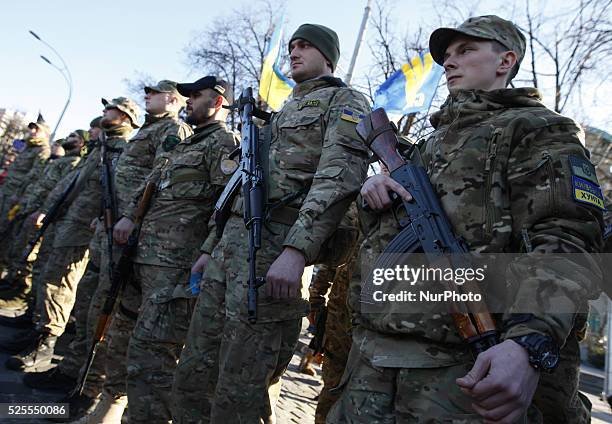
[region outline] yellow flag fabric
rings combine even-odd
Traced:
[[[259,87],[259,95],[273,110],[278,111],[282,106],[291,93],[295,83],[281,72],[280,68],[282,33],[282,17],[277,24],[264,54],[264,60]]]

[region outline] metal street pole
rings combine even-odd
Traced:
[[[371,0],[368,0],[367,4],[365,8],[360,28],[356,42],[351,60],[348,71],[345,78],[345,83],[350,86],[350,84],[360,49],[365,33],[369,16],[371,9]]]
[[[29,32],[32,36],[38,40],[50,49],[60,60],[64,68],[60,68],[43,55],[40,56],[44,61],[56,69],[61,73],[65,80],[68,86],[68,96],[65,104],[49,140],[50,144],[54,140],[56,132],[71,100],[72,92],[72,77],[68,67],[66,63],[62,57],[56,49],[46,42],[39,36],[31,30]]]

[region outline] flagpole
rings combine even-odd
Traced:
[[[364,37],[371,8],[371,0],[368,0],[364,12],[360,28],[356,42],[351,60],[348,71],[345,78],[345,83],[350,86],[351,81],[356,63],[359,53],[362,42]]]

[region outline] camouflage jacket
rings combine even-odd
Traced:
[[[41,177],[27,187],[22,198],[24,209],[24,213],[30,213],[34,212],[40,208],[47,196],[60,181],[75,168],[76,168],[82,159],[78,151],[73,154],[69,154],[47,162],[46,166]]]
[[[55,228],[54,248],[62,247],[87,246],[93,234],[90,229],[91,220],[101,215],[102,207],[102,196],[100,147],[96,147],[87,157],[78,168],[79,175],[74,188],[64,203],[63,207],[66,212],[56,221]],[[131,128],[124,127],[104,131],[106,132],[109,160],[115,170],[120,155],[125,148]],[[59,198],[70,182],[71,178],[75,174],[69,173],[46,199],[41,211],[46,214],[55,201]]]
[[[147,115],[143,125],[125,148],[117,163],[115,171],[115,185],[117,200],[117,206],[119,217],[123,214],[124,209],[130,204],[134,190],[136,190],[150,173],[154,166],[157,158],[164,152],[170,150],[181,141],[192,134],[191,128],[186,124],[179,121],[177,116],[172,114],[165,114],[158,116]]]
[[[293,90],[293,96],[271,120],[271,140],[269,146],[267,188],[269,209],[284,198],[295,196],[290,202],[284,204],[286,209],[294,210],[297,217],[283,222],[271,216],[270,221],[275,225],[274,234],[268,231],[262,231],[262,247],[258,260],[258,268],[269,267],[271,258],[276,258],[284,247],[292,247],[303,253],[307,265],[316,263],[322,246],[337,228],[357,194],[367,174],[368,150],[355,131],[356,124],[364,114],[369,113],[370,107],[364,95],[345,86],[336,78],[325,77],[299,83]],[[274,300],[260,295],[258,314],[260,322],[291,319],[303,316],[308,312],[308,303],[303,299]],[[224,246],[232,245],[233,252],[242,252],[242,266],[247,269],[248,240],[236,232],[228,231],[229,227],[243,229],[241,199],[238,198],[229,221],[220,242],[219,255]],[[233,285],[235,302],[228,302],[227,310],[237,307],[246,309],[246,297],[241,286]]]
[[[135,262],[139,263],[188,269],[199,255],[199,248],[209,234],[207,224],[213,212],[215,201],[223,189],[238,164],[232,161],[233,166],[225,167],[223,162],[228,160],[229,153],[236,148],[236,137],[222,122],[216,122],[196,130],[193,135],[176,145],[173,150],[167,153],[157,162],[153,171],[146,179],[157,183],[158,189],[151,202],[142,224],[137,253]],[[144,190],[144,184],[132,195],[132,202],[124,214],[133,220],[137,204]]]
[[[441,110],[433,115],[431,121],[435,129],[425,145],[423,159],[432,184],[457,235],[464,238],[473,252],[486,252],[591,253],[602,248],[602,211],[599,202],[583,203],[575,199],[575,176],[584,174],[580,169],[594,170],[588,161],[588,154],[581,144],[584,134],[574,121],[552,112],[543,105],[537,89],[522,88],[489,91],[462,91],[448,98]],[[462,344],[449,314],[410,314],[403,308],[377,314],[356,313],[360,327],[355,333],[362,352],[376,365],[394,367],[437,367],[471,359],[466,347]],[[503,286],[494,289],[509,293],[508,298],[515,300],[553,298],[562,303],[565,309],[585,310],[586,300],[597,297],[600,270],[585,268],[567,259],[550,264],[546,261],[530,262],[528,255],[522,255],[501,271]],[[496,316],[502,339],[537,332],[552,336],[562,346],[573,325],[573,314],[534,314],[525,322],[511,322],[512,316],[507,313]],[[369,233],[360,249],[361,277],[367,276],[378,255],[400,230],[392,214],[386,212],[376,216],[364,212]],[[359,311],[358,290],[352,290],[351,306]],[[592,188],[598,184],[586,181]]]
[[[27,177],[30,172],[35,170],[37,175],[41,175],[43,169],[50,154],[50,147],[47,139],[38,139],[34,138],[27,141],[25,150],[18,154],[14,162],[9,166],[7,175],[3,183],[0,187],[0,192],[5,199],[14,195],[19,197],[30,182]]]

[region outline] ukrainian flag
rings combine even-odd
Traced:
[[[259,87],[259,95],[272,109],[276,111],[280,109],[287,98],[291,93],[296,83],[283,74],[280,69],[282,34],[282,15],[277,24],[264,53],[264,59]]]
[[[414,58],[393,74],[379,87],[374,96],[374,108],[383,107],[389,116],[395,119],[407,114],[416,113],[428,110],[434,97],[440,79],[443,73],[443,68],[434,62],[431,53],[427,50]]]

